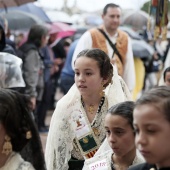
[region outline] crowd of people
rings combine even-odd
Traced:
[[[63,39],[57,39],[57,34],[49,31],[51,30],[45,25],[33,25],[29,31],[26,41],[21,45],[16,45],[7,38],[7,20],[0,17],[0,135],[0,170],[35,170],[132,170],[155,170],[170,169],[170,148],[169,144],[170,140],[170,69],[168,44],[164,54],[158,47],[159,43],[158,41],[153,44],[155,51],[149,61],[143,60],[133,56],[132,43],[131,36],[119,29],[121,13],[121,9],[117,4],[109,3],[104,7],[102,16],[103,22],[101,26],[87,30],[82,36],[72,42],[71,37]],[[50,126],[45,124],[46,115],[48,110],[54,107],[55,91],[58,92],[57,88],[61,90],[63,96],[57,99],[54,112],[51,119]],[[149,88],[144,82],[152,75],[157,76],[160,68],[157,68],[158,60],[165,66],[161,68],[162,71],[159,76],[162,86],[158,84],[158,79]],[[44,153],[43,151],[39,133],[45,133],[47,136],[46,148]],[[147,72],[144,76],[138,77],[137,68]],[[139,80],[143,77],[143,81]]]

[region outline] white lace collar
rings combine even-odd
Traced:
[[[12,152],[8,159],[7,160],[4,166],[0,168],[0,170],[20,170],[19,167],[21,167],[22,170],[35,170],[30,163],[24,161],[20,155],[21,154],[15,153],[17,152]],[[20,166],[23,162],[24,164],[25,162],[25,168]]]

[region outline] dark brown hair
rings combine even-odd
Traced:
[[[120,6],[113,3],[110,3],[106,5],[103,10],[103,15],[105,15],[106,14],[109,7],[112,8],[120,8]]]
[[[31,115],[31,111],[29,106],[30,102],[28,98],[28,97],[13,90],[5,89],[0,89],[0,122],[3,126],[6,131],[6,132],[11,139],[12,147],[13,147],[13,151],[18,152],[19,152],[24,159],[25,161],[29,161],[33,165],[35,169],[38,169],[45,170],[45,163],[41,144],[40,142],[40,138],[35,124],[33,119]],[[28,139],[27,139],[26,135],[29,130],[32,134],[32,138]]]
[[[157,109],[160,110],[161,113],[165,115],[167,120],[170,121],[170,87],[164,86],[158,86],[160,87],[156,87],[145,93],[136,101],[135,108],[141,105],[145,105],[145,104],[149,105],[148,104],[153,106]]]
[[[41,46],[41,41],[43,36],[47,36],[48,34],[48,30],[46,26],[37,24],[35,25],[33,25],[30,30],[28,35],[28,39],[27,41],[28,43],[32,43],[38,48],[42,47]]]
[[[170,67],[167,67],[164,72],[163,75],[164,81],[165,83],[166,73],[169,72],[170,72]]]
[[[128,120],[129,125],[133,128],[131,129],[134,129],[133,124],[133,112],[135,104],[133,101],[124,101],[126,102],[122,102],[117,104],[113,106],[108,110],[107,114],[116,115],[120,116]]]
[[[82,57],[87,57],[95,60],[96,61],[97,61],[100,71],[100,74],[102,78],[107,79],[108,79],[108,82],[103,86],[106,87],[107,87],[110,82],[111,82],[113,75],[113,67],[110,62],[110,59],[107,54],[103,51],[99,49],[95,48],[91,49],[87,49],[82,51],[78,54],[77,58]]]

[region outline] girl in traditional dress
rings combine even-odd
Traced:
[[[87,159],[93,157],[105,138],[104,119],[107,111],[110,106],[119,102],[126,100],[130,96],[127,88],[124,82],[118,75],[116,71],[111,64],[109,58],[106,53],[99,49],[92,49],[88,50],[84,50],[79,53],[75,62],[75,83],[66,95],[58,102],[54,113],[51,122],[47,142],[45,155],[47,167],[48,170],[77,170],[82,169],[84,163],[84,159]]]
[[[162,86],[161,86],[147,92],[140,98],[139,98],[137,102],[133,113],[134,117],[134,122],[133,122],[136,133],[136,135],[135,139],[136,145],[139,150],[144,157],[147,163],[142,164],[132,168],[129,169],[132,170],[164,170],[162,169],[170,170],[170,87]]]
[[[115,105],[110,108],[105,118],[105,127],[107,139],[111,149],[102,153],[100,154],[97,153],[94,157],[85,161],[85,165],[83,169],[84,170],[116,170],[126,170],[128,167],[144,162],[144,160],[140,154],[136,149],[135,144],[135,135],[133,125],[133,116],[134,102],[128,101],[124,102],[122,102]]]

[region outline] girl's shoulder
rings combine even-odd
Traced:
[[[24,161],[19,165],[19,166],[17,170],[35,170],[32,165],[31,163]]]
[[[31,163],[30,163],[26,161],[24,161],[24,160],[19,153],[17,153],[13,152],[10,156],[5,164],[1,169],[0,167],[0,170],[8,170],[6,169],[15,170],[35,170]]]

